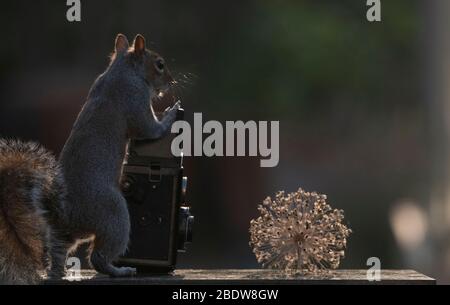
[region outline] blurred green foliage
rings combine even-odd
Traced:
[[[225,38],[219,46],[217,65],[209,67],[218,72],[206,87],[217,112],[227,116],[236,107],[242,108],[252,114],[270,113],[283,118],[296,117],[304,119],[317,115],[337,110],[343,104],[365,107],[371,111],[390,106],[402,100],[396,100],[393,91],[402,90],[403,102],[408,103],[408,97],[415,97],[418,92],[412,92],[410,87],[405,85],[415,81],[415,66],[410,62],[417,62],[418,26],[417,1],[383,1],[382,17],[383,21],[379,23],[364,22],[367,8],[364,1],[285,1],[281,3],[273,1],[260,1],[246,11],[246,17],[231,30],[224,32]]]

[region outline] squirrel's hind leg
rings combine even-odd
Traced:
[[[136,275],[136,269],[129,267],[117,267],[113,266],[109,258],[104,255],[98,250],[94,249],[92,252],[90,257],[90,261],[96,271],[106,274],[110,275],[112,277],[128,277]]]
[[[52,238],[52,244],[49,250],[49,252],[51,263],[51,267],[48,273],[48,277],[54,279],[59,279],[65,277],[66,273],[66,261],[69,250],[74,242],[68,238],[60,237],[61,236],[56,236]]]
[[[98,221],[95,232],[95,237],[91,245],[90,252],[90,263],[95,270],[101,273],[107,274],[113,277],[126,277],[136,275],[136,269],[127,267],[115,267],[112,262],[115,260],[127,250],[129,240],[130,224],[129,215],[126,202],[119,190],[118,191],[113,193],[107,202],[98,202],[99,206],[103,206],[101,217],[102,221]]]

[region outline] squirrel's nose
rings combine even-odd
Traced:
[[[174,85],[178,83],[176,81],[172,76],[168,71],[166,79],[169,85]]]

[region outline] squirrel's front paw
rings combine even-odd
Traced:
[[[181,101],[177,101],[172,107],[170,110],[175,112],[181,108]]]
[[[175,121],[177,114],[178,111],[181,107],[181,103],[179,100],[178,102],[174,104],[171,108],[165,111],[165,116],[167,119],[168,120],[172,122]]]
[[[181,107],[181,101],[177,101],[172,107],[168,107],[164,110],[163,115],[164,116],[165,116],[171,113],[172,112],[176,114],[177,110],[179,110]]]

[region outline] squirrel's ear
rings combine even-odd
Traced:
[[[128,50],[129,46],[128,40],[126,36],[122,34],[118,34],[115,41],[115,50],[116,54],[120,54],[125,52]]]
[[[146,46],[145,38],[141,35],[139,34],[135,37],[133,45],[134,49],[134,52],[138,54],[142,54],[145,52]]]

